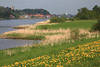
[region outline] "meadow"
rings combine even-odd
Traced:
[[[19,63],[24,61],[28,61],[30,59],[39,57],[47,55],[48,56],[53,56],[51,55],[57,56],[59,53],[60,52],[63,50],[68,49],[66,48],[70,48],[70,49],[74,47],[76,47],[80,45],[82,45],[95,41],[99,40],[100,38],[93,38],[91,39],[84,39],[81,41],[76,40],[74,43],[72,42],[69,43],[65,41],[58,43],[57,43],[52,46],[51,44],[43,46],[39,46],[25,47],[21,47],[13,48],[5,50],[1,50],[0,53],[0,66],[8,65],[13,64],[16,62],[20,62]],[[30,63],[26,63],[26,65],[28,64]],[[100,48],[99,46],[98,50]],[[38,61],[39,63],[39,60]]]
[[[50,25],[41,25],[36,27],[36,29],[61,29],[59,28],[64,29],[69,29],[67,28],[74,29],[91,29],[92,26],[96,23],[97,23],[97,20],[74,20],[76,21],[71,21],[63,23],[61,23]]]
[[[74,32],[75,34],[72,38],[65,40],[67,39],[63,39],[60,41],[52,43],[50,40],[51,43],[47,43],[46,41],[45,45],[42,43],[31,46],[27,46],[12,48],[4,50],[0,50],[0,66],[4,67],[100,67],[100,38],[100,34],[98,37],[97,35],[94,37],[91,36],[89,39],[89,37],[85,37],[85,34],[84,37],[80,39],[80,35],[77,34],[79,33],[75,30]],[[92,27],[97,21],[95,20],[76,20],[74,21],[62,23],[53,24],[49,25],[40,25],[35,28],[36,29],[40,31],[40,30],[49,30],[45,32],[45,33],[42,31],[42,35],[48,35],[53,37],[53,35],[58,35],[57,30],[61,29],[69,29],[67,28],[73,29],[83,29],[90,30]],[[18,34],[10,34],[7,36],[21,36]],[[60,35],[64,36],[66,34],[68,35],[68,33],[61,33],[62,31],[60,30]],[[38,37],[38,36],[35,38],[43,38],[44,40],[44,37]],[[52,32],[51,30],[56,30],[56,34],[55,31]],[[31,36],[28,39],[33,37]],[[38,34],[40,33],[35,33]],[[54,39],[53,41],[55,41]],[[32,31],[32,28],[31,29]],[[49,31],[49,34],[48,32]]]

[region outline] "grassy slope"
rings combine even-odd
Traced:
[[[41,25],[36,28],[39,29],[59,29],[60,28],[65,29],[69,28],[73,29],[78,28],[79,29],[80,28],[85,29],[89,29],[98,21],[94,20],[78,20],[69,22],[63,23],[61,23],[53,25]]]
[[[10,56],[7,54],[6,54],[4,50],[2,51],[0,51],[0,65],[9,64],[11,64],[17,61],[21,61],[26,60],[40,56],[46,55],[50,55],[49,56],[53,54],[58,54],[59,52],[60,51],[67,48],[79,45],[80,44],[82,44],[94,41],[99,40],[100,38],[96,39],[89,39],[81,41],[77,41],[74,43],[70,43],[70,44],[65,42],[59,43],[54,46],[49,46],[48,44],[48,46],[34,47],[29,47],[23,48],[25,47],[21,48],[13,48],[8,50],[15,51],[15,53],[14,53]],[[21,51],[24,50],[26,51]]]

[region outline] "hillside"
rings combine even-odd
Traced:
[[[46,15],[50,15],[49,11],[48,11],[44,9],[23,9],[21,10],[7,7],[4,7],[0,6],[0,18],[19,18],[19,16],[24,15],[28,15],[33,14],[31,15],[39,14]]]

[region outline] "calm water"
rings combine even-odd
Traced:
[[[46,19],[30,19],[32,20],[26,19],[22,20],[18,19],[16,20],[1,20],[0,23],[0,34],[4,33],[5,32],[14,30],[16,30],[12,28],[12,27],[20,25],[31,24],[33,24],[37,22],[43,21]],[[0,50],[4,49],[11,48],[19,46],[28,45],[33,45],[31,44],[37,43],[40,41],[38,40],[19,40],[15,39],[17,40],[9,39],[0,39]]]

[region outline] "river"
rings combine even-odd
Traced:
[[[3,32],[11,31],[16,30],[12,28],[12,27],[20,25],[30,24],[34,24],[38,22],[46,20],[47,19],[16,19],[12,20],[0,20],[0,34],[5,33]],[[38,40],[25,40],[11,39],[0,39],[0,50],[11,48],[18,47],[19,46],[30,45],[35,44],[41,42]]]

